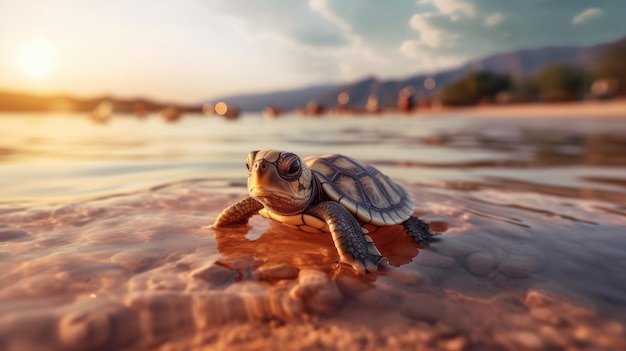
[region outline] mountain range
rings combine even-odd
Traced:
[[[242,111],[251,112],[260,111],[270,105],[275,105],[285,110],[290,110],[304,106],[310,101],[314,101],[323,106],[330,107],[337,105],[337,96],[344,91],[350,95],[349,107],[364,107],[370,94],[377,94],[380,106],[395,106],[400,90],[409,86],[414,89],[418,97],[429,97],[440,88],[473,70],[484,70],[509,75],[514,79],[522,79],[534,75],[543,68],[552,64],[563,63],[579,67],[586,70],[592,70],[599,57],[612,42],[588,46],[553,46],[531,49],[520,50],[492,55],[483,58],[472,60],[456,68],[428,74],[419,74],[398,80],[381,80],[374,77],[370,77],[353,83],[333,85],[323,85],[269,93],[227,96],[209,100],[214,102],[223,101],[230,105],[237,105]],[[430,89],[424,88],[424,81],[429,78],[433,78],[436,86]]]

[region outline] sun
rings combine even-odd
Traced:
[[[42,38],[34,38],[23,43],[19,48],[17,55],[17,60],[20,70],[27,76],[33,78],[42,78],[50,75],[54,67],[57,56],[56,46],[51,42]]]

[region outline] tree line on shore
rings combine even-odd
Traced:
[[[581,100],[586,98],[605,99],[621,96],[626,96],[626,38],[611,45],[607,49],[600,57],[594,69],[586,70],[575,66],[564,64],[554,64],[544,68],[531,77],[518,80],[512,79],[509,75],[496,73],[488,71],[473,71],[443,87],[435,96],[435,100],[446,106],[465,106],[483,103],[504,102],[557,102]]]

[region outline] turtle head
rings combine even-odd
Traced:
[[[253,151],[249,153],[246,165],[248,169],[248,190],[251,197],[263,204],[265,208],[275,213],[283,215],[291,215],[301,213],[311,204],[316,194],[314,177],[310,169],[301,159],[298,155],[288,152],[273,150],[262,150],[260,151]]]

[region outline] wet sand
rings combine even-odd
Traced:
[[[121,349],[186,350],[202,349],[381,350],[514,350],[576,349],[615,350],[625,349],[626,295],[622,275],[626,262],[618,233],[625,224],[622,205],[606,205],[590,199],[565,202],[559,198],[521,196],[513,207],[487,188],[468,197],[453,188],[406,184],[420,203],[417,213],[443,234],[426,250],[408,240],[397,226],[371,235],[390,264],[377,273],[359,277],[348,267],[335,264],[337,256],[329,236],[295,232],[256,216],[248,226],[217,231],[207,227],[223,207],[244,195],[242,185],[199,180],[171,184],[153,189],[75,203],[63,203],[31,208],[5,208],[0,215],[0,238],[5,245],[0,257],[0,335],[1,350],[100,350]],[[613,280],[613,285],[597,290],[593,285]],[[597,245],[584,248],[592,232]],[[541,212],[541,207],[550,207],[554,213]],[[601,228],[590,223],[604,222]]]

